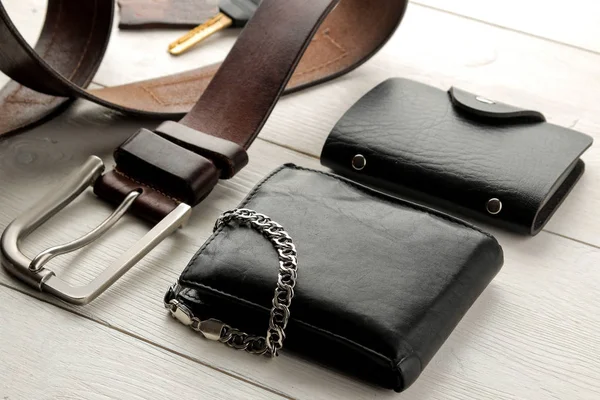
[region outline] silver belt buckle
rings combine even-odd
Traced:
[[[104,172],[104,165],[101,159],[92,155],[81,168],[67,177],[61,185],[38,202],[29,210],[10,223],[2,234],[0,245],[3,266],[13,275],[41,291],[48,292],[70,303],[81,305],[89,303],[103,292],[170,234],[185,224],[191,213],[191,207],[183,203],[177,207],[105,270],[88,284],[83,286],[71,286],[59,278],[50,270],[44,267],[48,261],[58,255],[74,251],[83,247],[95,240],[111,228],[125,213],[139,195],[138,191],[131,192],[109,217],[94,229],[85,235],[68,243],[50,248],[40,253],[32,261],[19,250],[19,242],[72,201],[92,184]]]

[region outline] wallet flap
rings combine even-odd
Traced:
[[[282,225],[292,238],[298,252],[298,273],[285,347],[330,363],[339,363],[356,374],[390,388],[401,390],[409,386],[433,356],[464,314],[502,266],[502,250],[493,237],[449,216],[381,194],[333,175],[287,165],[276,171],[255,188],[239,207],[252,209],[264,214]],[[187,289],[185,300],[199,312],[204,306],[207,317],[217,318],[231,325],[256,334],[263,334],[267,329],[269,311],[277,279],[278,257],[271,245],[260,233],[243,226],[226,226],[215,232],[194,257],[180,278],[179,284]]]
[[[485,119],[491,119],[495,123],[524,121],[537,122],[545,122],[546,120],[543,114],[537,111],[524,109],[485,98],[454,87],[452,87],[448,92],[452,103],[457,109],[462,111],[468,115]]]
[[[540,231],[567,195],[584,171],[584,163],[578,158],[592,143],[592,138],[579,132],[545,122],[533,122],[531,118],[534,114],[529,111],[498,104],[486,106],[473,95],[456,89],[451,90],[452,96],[440,89],[409,80],[397,78],[383,82],[360,99],[338,122],[327,139],[321,155],[322,164],[355,181],[380,189],[407,196],[448,212],[474,217],[508,229],[527,234],[535,234]],[[475,112],[479,115],[491,115],[493,105],[495,118],[474,118]]]

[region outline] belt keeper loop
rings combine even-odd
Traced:
[[[219,180],[219,170],[212,160],[184,148],[147,129],[141,129],[126,141],[115,151],[114,156],[116,163],[115,172],[124,176],[133,183],[147,186],[170,197],[193,206],[200,202],[213,188]]]
[[[238,144],[194,129],[173,121],[165,121],[154,130],[158,135],[188,150],[212,160],[221,171],[221,179],[228,179],[232,177],[244,167],[248,164],[248,156],[246,150]]]

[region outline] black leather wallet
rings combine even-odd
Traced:
[[[499,270],[503,262],[502,249],[493,237],[461,221],[433,210],[385,195],[331,174],[286,165],[275,171],[254,189],[240,206],[265,214],[282,225],[293,239],[297,250],[298,270],[285,347],[385,387],[400,391],[412,384],[462,317]],[[247,333],[262,334],[268,325],[274,290],[277,283],[278,255],[260,233],[246,227],[225,225],[219,227],[193,258],[179,279],[176,292],[167,293],[167,302],[176,300],[202,319],[215,318]]]
[[[540,231],[573,187],[584,171],[584,164],[579,157],[593,142],[587,135],[546,122],[541,113],[500,103],[454,88],[447,92],[413,81],[397,78],[385,81],[359,100],[336,125],[325,143],[321,157],[322,164],[351,179],[364,184],[410,197],[443,210],[482,219],[499,226],[523,233],[534,235]]]

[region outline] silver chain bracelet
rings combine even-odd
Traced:
[[[264,355],[275,357],[282,348],[285,337],[285,331],[290,315],[290,307],[294,294],[294,289],[297,277],[297,252],[291,238],[282,226],[265,215],[249,209],[235,209],[224,213],[218,218],[215,224],[214,231],[231,222],[235,222],[252,228],[259,232],[272,243],[278,254],[279,260],[279,272],[270,313],[269,326],[265,337],[251,335],[234,328],[216,319],[201,320],[193,314],[190,309],[175,298],[181,289],[178,284],[172,285],[165,299],[165,306],[176,319],[200,333],[208,339],[219,341],[232,348],[246,351],[253,354]]]

